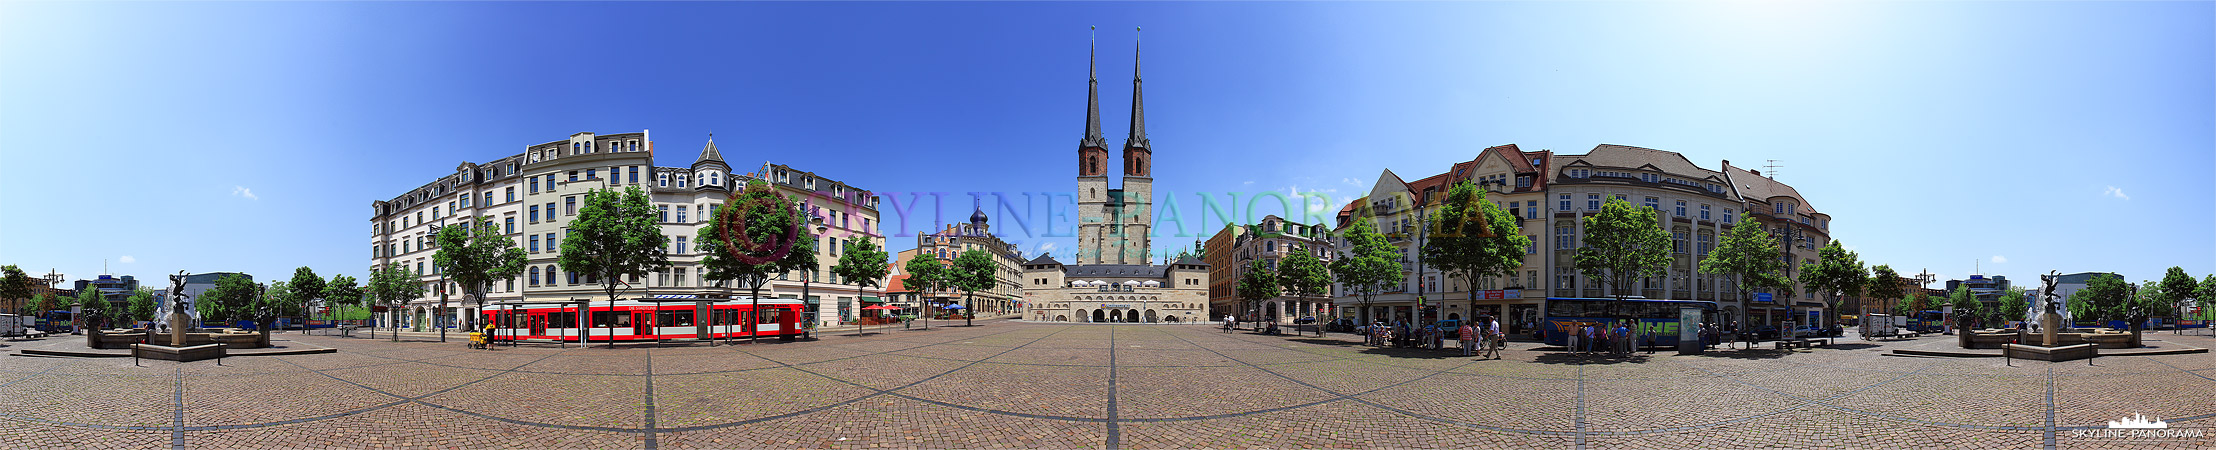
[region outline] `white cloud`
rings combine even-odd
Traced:
[[[1255,182],[1250,180],[1249,181],[1245,181],[1241,184],[1244,186],[1250,186],[1254,184]]]
[[[1040,244],[1037,248],[1040,253],[1048,252],[1053,250],[1057,247],[1054,242],[1045,242]]]
[[[2110,196],[2129,201],[2130,197],[2124,193],[2121,189],[2113,186],[2107,186],[2103,193],[2104,196]]]
[[[2005,256],[1996,255],[1991,258],[1991,262],[1998,263],[2006,263],[2009,261]]]
[[[252,200],[258,200],[258,197],[249,189],[242,186],[234,186],[234,189],[231,193],[231,195],[243,197]]]
[[[1350,177],[1342,178],[1341,182],[1348,185],[1358,187],[1362,186],[1361,182],[1357,180]]]
[[[135,263],[135,258],[128,255],[124,255],[119,258],[120,263]]]

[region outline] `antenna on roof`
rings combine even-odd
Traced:
[[[1774,181],[1776,177],[1778,167],[1782,167],[1778,163],[1781,161],[1772,159],[1770,160],[1766,160],[1765,171],[1769,178]]]

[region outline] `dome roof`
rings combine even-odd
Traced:
[[[986,223],[989,219],[987,215],[982,212],[981,208],[977,208],[969,219],[972,224],[979,224]]]

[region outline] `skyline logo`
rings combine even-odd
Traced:
[[[2128,417],[2123,417],[2118,420],[2106,422],[2106,428],[2094,428],[2090,427],[2071,430],[2069,436],[2073,438],[2104,439],[2197,439],[2207,436],[2204,429],[2172,429],[2168,422],[2157,418],[2150,420],[2142,414],[2134,414]]]
[[[2158,418],[2151,422],[2139,414],[2135,414],[2131,417],[2127,417],[2123,418],[2119,421],[2107,421],[2107,427],[2113,429],[2165,429],[2169,428],[2167,422],[2163,421]]]

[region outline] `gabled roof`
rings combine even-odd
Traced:
[[[1726,161],[1723,163],[1724,173],[1731,187],[1736,190],[1740,197],[1751,201],[1768,202],[1771,198],[1783,196],[1794,199],[1798,205],[1799,212],[1809,214],[1820,214],[1818,209],[1791,186],[1760,175],[1751,169],[1735,168]]]
[[[1062,263],[1052,258],[1050,253],[1043,253],[1035,258],[1024,263],[1024,265],[1035,265],[1048,264],[1061,265]]]
[[[1698,167],[1679,153],[1638,147],[1609,144],[1600,144],[1585,155],[1555,155],[1555,161],[1550,163],[1550,171],[1580,162],[1596,166],[1634,169],[1649,168],[1666,173],[1695,178],[1715,177],[1721,182],[1721,177],[1719,172]]]
[[[1208,265],[1207,263],[1198,258],[1189,255],[1185,255],[1172,264],[1185,265]]]

